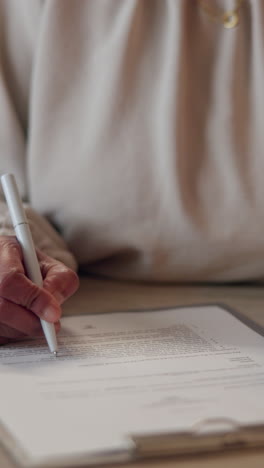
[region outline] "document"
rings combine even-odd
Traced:
[[[8,437],[4,438],[9,448],[15,445],[19,448],[14,454],[21,461],[22,452],[26,466],[55,466],[64,460],[65,464],[102,461],[133,458],[136,449],[134,437],[147,435],[192,433],[196,431],[213,431],[215,424],[220,432],[239,427],[259,426],[264,428],[264,338],[261,330],[253,329],[224,307],[204,306],[66,317],[62,321],[62,329],[59,336],[59,353],[57,359],[49,353],[44,339],[33,339],[0,348],[0,423]]]

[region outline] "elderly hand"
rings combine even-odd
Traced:
[[[0,236],[0,344],[4,344],[12,341],[21,339],[27,336],[34,336],[43,334],[39,318],[55,324],[56,331],[60,329],[61,304],[77,290],[79,283],[77,274],[60,262],[44,254],[43,252],[37,251],[39,261],[43,279],[43,287],[39,287],[27,278],[23,264],[22,254],[21,249],[15,237],[4,236]]]

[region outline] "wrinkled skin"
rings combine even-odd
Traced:
[[[43,279],[43,287],[39,287],[34,284],[26,277],[22,257],[21,249],[15,237],[4,236],[0,236],[0,344],[4,344],[31,336],[42,335],[42,330],[39,318],[54,323],[57,333],[60,328],[61,304],[77,290],[79,283],[77,274],[60,262],[44,254],[43,252],[37,251],[39,261]]]

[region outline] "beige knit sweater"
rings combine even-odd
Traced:
[[[90,271],[114,277],[153,280],[185,281],[262,279],[264,274],[264,2],[260,0],[245,0],[240,12],[240,25],[230,31],[211,21],[201,11],[196,0],[0,0],[0,172],[15,172],[24,200],[29,203],[29,214],[36,244],[46,252],[74,267],[78,264]],[[12,233],[3,201],[0,208],[0,234]],[[234,5],[234,0],[210,0],[211,5],[227,7]],[[57,227],[58,235],[49,223]]]

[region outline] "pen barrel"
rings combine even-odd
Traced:
[[[14,175],[8,173],[1,176],[1,183],[9,210],[16,236],[22,250],[24,265],[26,274],[30,280],[38,286],[42,288],[43,281],[39,264],[29,225],[26,216],[22,201],[20,197],[18,189]],[[57,352],[57,340],[54,325],[45,321],[40,319],[43,331],[50,350],[53,353]]]
[[[15,178],[13,174],[4,174],[1,178],[1,182],[4,193],[8,207],[12,222],[13,226],[15,226],[18,224],[27,222],[26,216],[21,199],[19,193]]]
[[[23,256],[24,266],[28,277],[32,282],[41,287],[43,283],[43,281],[36,252],[29,225],[26,223],[22,223],[24,224],[19,224],[15,226],[15,233],[18,241],[22,250]]]
[[[51,353],[57,353],[58,349],[57,343],[57,339],[54,325],[53,324],[41,319],[40,320],[43,332],[45,336],[49,349]]]
[[[43,283],[42,277],[36,252],[31,233],[29,225],[26,223],[22,223],[24,224],[19,224],[15,227],[15,231],[17,239],[21,247],[23,255],[24,265],[28,278],[35,284],[41,287]],[[51,352],[53,353],[57,351],[57,341],[55,329],[53,324],[40,319],[43,331],[48,345]]]

